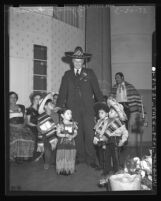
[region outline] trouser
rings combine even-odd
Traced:
[[[96,154],[98,159],[99,165],[102,169],[104,165],[104,149],[103,151],[102,147],[95,146],[96,150]]]
[[[43,142],[44,140],[44,160],[45,164],[51,164],[52,160],[52,152],[51,145],[48,140],[47,138],[44,138]]]
[[[78,134],[76,138],[75,138],[77,153],[76,161],[77,160],[80,162],[85,162],[88,164],[94,163],[98,163],[96,156],[96,150],[95,150],[93,142],[94,132],[93,127],[94,129],[94,115],[89,114],[84,111],[83,109],[79,109],[79,111],[73,111],[73,119],[78,122]]]
[[[104,152],[104,173],[108,174],[111,171],[117,172],[118,171],[120,167],[119,156],[119,148],[116,144],[115,142],[111,142],[107,144],[106,147],[105,151]],[[112,159],[113,167],[111,164],[111,158]]]

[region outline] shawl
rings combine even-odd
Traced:
[[[44,136],[48,139],[51,144],[53,140],[54,142],[55,137],[56,127],[56,125],[53,120],[49,115],[44,112],[44,114],[43,112],[40,116],[39,114],[38,121],[38,130],[40,131],[38,137],[41,142],[41,138],[42,140]]]
[[[106,118],[100,119],[98,120],[94,128],[95,132],[95,135],[103,135],[106,129],[108,122],[108,116],[104,117]]]
[[[141,102],[141,98],[139,94],[133,85],[125,81],[124,80],[127,92],[127,98],[129,107],[130,113],[138,112],[141,113],[142,104]],[[116,98],[116,93],[118,85],[116,83],[112,88],[111,93],[110,95],[114,98]]]

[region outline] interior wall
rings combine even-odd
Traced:
[[[65,52],[70,51],[74,51],[75,47],[77,46],[81,46],[83,49],[84,51],[85,45],[85,36],[84,31],[83,29],[79,29],[64,23],[57,20],[53,20],[52,23],[52,56],[51,75],[52,73],[51,85],[50,87],[52,91],[57,92],[59,91],[60,83],[63,75],[65,71],[70,69],[70,63],[64,62],[65,61],[61,58],[65,56]]]
[[[33,44],[47,46],[47,91],[59,91],[60,82],[62,74],[70,67],[62,61],[61,58],[64,54],[65,51],[72,50],[78,45],[81,45],[84,49],[84,32],[83,28],[84,18],[81,18],[81,29],[76,28],[57,20],[52,17],[52,6],[48,12],[35,12],[37,8],[31,7],[22,8],[10,7],[9,18],[9,58],[9,73],[10,91],[14,91],[18,93],[19,97],[18,102],[28,107],[30,104],[29,96],[33,89]],[[83,13],[81,9],[81,16]]]
[[[111,14],[111,54],[112,76],[112,84],[116,83],[114,77],[116,72],[123,72],[126,81],[134,85],[137,90],[138,90],[142,97],[145,111],[147,113],[148,127],[145,127],[143,137],[144,142],[152,142],[152,80],[152,70],[151,72],[152,64],[152,34],[155,29],[155,6],[111,6],[110,10]],[[136,134],[130,132],[129,140],[129,144],[136,144]]]

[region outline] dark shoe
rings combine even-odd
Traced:
[[[106,187],[108,184],[108,178],[104,178],[100,180],[98,184],[98,187]]]
[[[99,171],[103,169],[101,166],[98,166],[94,169],[97,171]]]
[[[98,168],[98,165],[94,163],[91,163],[90,166],[95,169]]]

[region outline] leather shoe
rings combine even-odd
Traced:
[[[98,166],[94,169],[97,171],[99,171],[103,169],[101,166]]]
[[[91,163],[90,165],[91,167],[96,169],[97,167],[98,169],[98,165],[94,164],[96,163]]]

